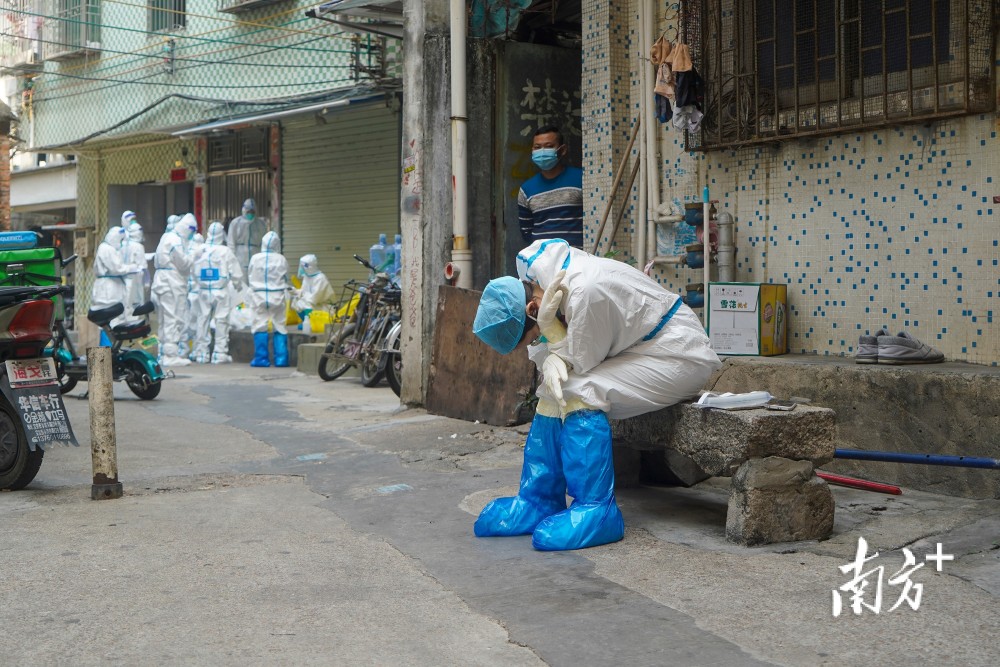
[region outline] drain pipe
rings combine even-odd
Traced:
[[[720,212],[717,217],[718,235],[717,261],[719,282],[735,282],[735,260],[734,221],[731,214],[727,212]]]
[[[652,88],[650,74],[652,63],[648,61],[653,40],[653,29],[655,21],[655,12],[652,0],[644,0],[639,4],[640,44],[641,51],[638,60],[640,71],[640,109],[643,119],[643,130],[644,146],[639,150],[643,164],[643,178],[640,182],[640,190],[645,192],[640,210],[641,219],[637,231],[637,263],[641,267],[646,265],[647,257],[656,253],[649,253],[650,238],[655,239],[654,212],[659,203],[658,180],[658,167],[655,152],[656,132],[657,124],[650,98]]]
[[[648,60],[654,39],[654,30],[657,19],[654,0],[643,0],[640,4],[641,44],[642,51],[640,55],[641,71],[640,83],[641,109],[645,126],[644,147],[646,174],[647,207],[643,212],[641,253],[638,257],[640,266],[671,265],[677,266],[685,264],[686,254],[659,255],[656,243],[657,232],[659,224],[676,224],[684,219],[684,215],[676,215],[670,208],[669,203],[660,203],[660,162],[658,150],[658,124],[652,99],[652,83],[656,76],[655,67]]]
[[[711,222],[711,216],[710,212],[711,208],[709,187],[706,184],[703,189],[702,201],[703,205],[703,247],[704,251],[703,284],[704,303],[703,308],[703,323],[707,332],[709,325],[709,320],[710,300],[709,296],[710,278],[711,252],[710,226]]]
[[[468,289],[472,287],[472,255],[468,241],[468,176],[467,153],[467,92],[466,88],[467,66],[466,62],[467,28],[466,5],[465,0],[450,0],[451,112],[451,156],[453,200],[453,238],[452,261],[456,268],[456,286]]]

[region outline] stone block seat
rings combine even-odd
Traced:
[[[833,532],[834,501],[827,483],[815,474],[815,468],[831,461],[834,456],[836,427],[834,410],[802,404],[789,412],[764,409],[726,410],[696,407],[692,402],[628,419],[612,421],[616,471],[620,485],[638,482],[638,472],[690,486],[711,476],[732,476],[726,524],[727,540],[748,546],[791,541],[825,539]]]

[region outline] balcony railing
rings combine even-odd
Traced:
[[[62,60],[79,57],[100,50],[100,22],[101,18],[100,0],[53,0],[48,13],[51,18],[45,19],[42,30],[45,37],[42,56],[46,60]]]
[[[247,11],[269,5],[287,1],[288,0],[217,0],[217,9],[219,12],[235,14]]]

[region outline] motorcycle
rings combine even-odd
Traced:
[[[52,298],[65,292],[64,286],[0,287],[0,490],[15,490],[23,488],[33,480],[40,468],[44,454],[44,447],[53,444],[78,445],[69,422],[58,386],[58,378],[53,360],[42,355],[51,338],[54,306]]]
[[[124,307],[121,303],[101,309],[91,309],[86,318],[102,329],[112,344],[112,371],[114,381],[124,380],[134,395],[143,400],[153,400],[160,392],[162,381],[167,376],[153,355],[141,348],[124,347],[125,342],[150,337],[151,329],[146,316],[154,310],[153,302],[147,302],[133,309],[132,316],[144,318],[141,322],[111,326],[110,322],[124,312]],[[60,321],[56,327],[56,331],[52,346],[46,349],[46,354],[53,357],[60,386],[60,391],[64,394],[72,390],[79,381],[86,381],[88,376],[87,359],[76,352],[63,325]]]

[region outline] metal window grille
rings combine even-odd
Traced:
[[[53,0],[49,5],[43,20],[41,32],[43,37],[43,58],[55,60],[98,49],[100,45],[101,11],[99,0]]]
[[[933,119],[990,111],[995,107],[993,53],[996,11],[993,0],[701,0],[701,30],[698,48],[703,60],[701,71],[705,81],[705,115],[699,136],[688,136],[688,149],[734,148],[743,145]]]
[[[148,0],[147,24],[149,32],[169,32],[186,27],[186,0]]]

